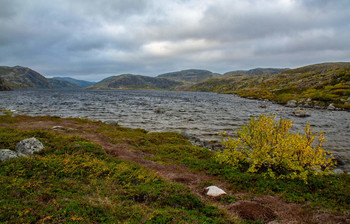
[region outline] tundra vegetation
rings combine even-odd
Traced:
[[[335,107],[347,110],[350,110],[350,63],[323,63],[294,69],[286,70],[276,74],[261,74],[251,75],[243,74],[227,75],[212,79],[206,81],[195,85],[189,88],[189,90],[196,91],[202,91],[237,94],[243,97],[271,100],[285,105],[289,100],[295,100],[298,105],[316,107],[328,107],[331,103]]]
[[[276,115],[267,116],[263,114],[257,118],[253,117],[248,124],[241,127],[237,132],[238,138],[234,139],[227,137],[223,142],[225,149],[217,154],[218,161],[231,165],[235,168],[252,173],[261,173],[275,179],[300,179],[307,183],[307,179],[312,175],[326,175],[331,173],[330,168],[334,167],[333,156],[328,152],[323,149],[322,144],[326,141],[323,133],[314,133],[309,123],[305,126],[304,134],[290,132],[293,122],[287,119],[280,118],[276,121]]]
[[[101,122],[75,118],[63,118],[47,116],[40,117],[0,115],[0,147],[14,150],[18,142],[24,138],[35,137],[44,144],[45,150],[32,157],[20,157],[0,164],[0,222],[7,223],[148,223],[253,223],[248,220],[232,219],[225,212],[210,204],[203,202],[186,187],[163,179],[157,174],[133,162],[122,160],[105,151],[91,136],[96,135],[105,142],[129,150],[134,150],[143,154],[145,159],[168,166],[179,165],[193,172],[204,173],[227,183],[232,192],[244,192],[244,200],[259,195],[276,195],[288,202],[302,203],[309,211],[324,210],[343,215],[350,210],[350,180],[349,175],[307,175],[307,182],[302,178],[294,178],[288,175],[283,179],[268,175],[259,168],[254,173],[228,163],[218,161],[216,152],[194,146],[183,136],[177,133],[150,133],[141,129],[131,129],[108,125]],[[233,195],[222,199],[222,203],[231,203],[237,200]],[[58,131],[53,131],[52,125],[63,125]],[[204,188],[211,183],[202,183],[195,187]]]

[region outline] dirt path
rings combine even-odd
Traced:
[[[66,133],[68,129],[70,134],[78,135],[102,146],[107,153],[111,155],[127,161],[135,162],[146,168],[150,169],[165,179],[188,187],[192,193],[198,196],[204,203],[216,205],[221,209],[226,211],[231,217],[241,217],[247,219],[260,220],[265,223],[276,224],[280,223],[287,224],[305,223],[336,224],[350,223],[349,217],[336,216],[322,212],[309,211],[301,205],[292,203],[287,203],[275,196],[271,196],[265,195],[251,198],[246,192],[235,192],[229,184],[205,173],[191,171],[184,165],[173,164],[167,165],[154,162],[147,159],[152,155],[131,148],[126,144],[120,144],[116,145],[108,141],[108,138],[95,131],[90,132],[94,128],[90,123],[85,124],[77,123],[71,120],[61,120],[56,122],[52,121],[27,121],[18,123],[10,126],[25,129],[33,129],[52,130],[62,133]],[[240,200],[232,204],[228,204],[206,195],[204,190],[203,183],[213,183],[224,190],[229,194]],[[90,130],[88,132],[83,130]]]

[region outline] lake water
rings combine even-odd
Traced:
[[[274,113],[278,115],[295,121],[293,131],[302,132],[307,122],[314,126],[316,131],[324,130],[327,141],[325,148],[332,151],[347,163],[341,168],[348,172],[350,171],[350,113],[345,111],[336,111],[309,109],[311,116],[304,118],[295,117],[290,114],[297,108],[290,108],[269,102],[241,98],[237,96],[212,93],[189,92],[152,91],[117,90],[22,90],[20,91],[0,91],[0,109],[13,110],[16,114],[39,115],[55,115],[63,117],[79,117],[105,121],[114,121],[125,127],[145,129],[149,131],[172,131],[181,133],[193,139],[198,139],[204,142],[220,142],[221,138],[218,134],[224,131],[232,134],[242,125],[247,123],[252,116],[258,116],[263,113],[267,114]]]

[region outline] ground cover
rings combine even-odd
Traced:
[[[18,141],[26,137],[38,137],[46,147],[46,151],[32,158],[23,158],[1,164],[1,220],[12,220],[28,222],[58,222],[63,220],[69,222],[143,222],[164,223],[168,222],[207,223],[224,222],[259,223],[259,221],[241,214],[231,207],[233,203],[241,201],[253,201],[272,209],[276,215],[275,219],[281,222],[294,221],[301,223],[321,223],[325,220],[335,223],[345,223],[349,218],[350,180],[349,175],[335,175],[310,178],[308,183],[298,180],[279,180],[266,178],[261,173],[247,173],[217,162],[214,152],[193,145],[181,135],[176,133],[148,133],[144,130],[123,128],[85,119],[64,119],[57,117],[8,116],[0,116],[0,147],[13,149]],[[218,199],[209,198],[203,194],[203,188],[212,184],[222,187],[228,192],[228,196]]]

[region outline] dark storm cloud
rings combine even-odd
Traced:
[[[146,0],[121,0],[117,1],[103,0],[95,1],[77,0],[73,1],[63,0],[0,0],[0,65],[21,65],[30,67],[48,76],[66,75],[98,80],[110,75],[124,73],[133,73],[153,75],[174,70],[190,68],[204,68],[219,72],[257,67],[293,67],[327,61],[350,61],[350,0],[327,0],[323,1],[309,0],[249,0],[245,1],[231,0],[185,0],[166,1]]]

